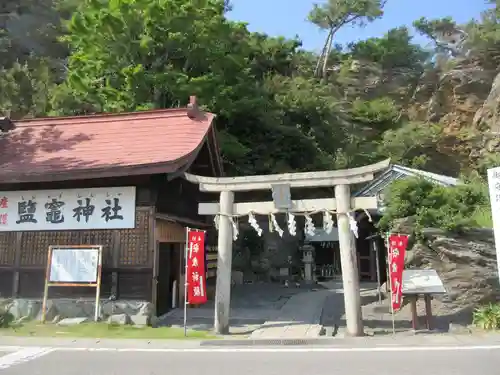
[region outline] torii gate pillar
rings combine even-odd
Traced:
[[[347,333],[352,336],[361,336],[364,334],[363,327],[359,280],[359,275],[356,250],[353,239],[353,234],[350,228],[349,218],[347,214],[351,211],[350,202],[350,185],[335,185],[335,196],[337,207],[337,223],[343,285],[343,290]]]
[[[214,329],[219,334],[229,334],[229,326],[231,286],[232,246],[233,241],[231,215],[244,216],[251,212],[256,212],[269,214],[278,212],[272,202],[234,203],[234,191],[271,190],[274,184],[286,184],[293,188],[335,186],[335,198],[299,200],[292,200],[292,208],[289,212],[312,212],[322,210],[336,210],[337,214],[344,295],[347,333],[352,336],[363,336],[363,326],[357,260],[348,214],[356,209],[377,209],[377,197],[350,198],[350,185],[373,180],[374,174],[387,168],[390,163],[389,159],[379,163],[352,169],[328,171],[242,177],[223,177],[219,178],[198,176],[185,173],[184,177],[190,182],[199,184],[200,191],[220,193],[220,203],[200,203],[198,210],[199,215],[219,215],[217,282],[215,300],[215,316]]]
[[[218,243],[218,256],[216,280],[215,313],[214,329],[219,334],[229,334],[229,327],[231,284],[232,262],[232,247],[233,243],[232,226],[229,216],[233,214],[234,193],[230,191],[222,191],[220,194],[220,201],[219,205],[220,209]]]

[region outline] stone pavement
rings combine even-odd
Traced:
[[[342,281],[332,281],[313,285],[292,286],[287,288],[280,284],[261,283],[235,286],[232,292],[232,307],[230,317],[230,331],[232,335],[248,337],[252,339],[281,338],[313,338],[321,335],[343,337],[345,330],[345,314]],[[382,304],[378,303],[377,291],[375,283],[364,283],[360,284],[365,334],[392,334],[392,317],[386,300]],[[188,309],[188,328],[196,330],[211,330],[213,326],[214,314],[213,303],[194,309]],[[160,324],[178,327],[183,327],[183,309],[175,309],[161,319]],[[396,330],[400,335],[413,334],[409,318],[398,313],[396,317]],[[442,331],[441,327],[435,327]]]
[[[267,321],[258,329],[252,332],[251,339],[274,338],[311,338],[319,336],[322,328],[321,323],[321,318],[324,304],[327,298],[332,292],[326,288],[325,290],[311,291],[294,295],[288,301],[273,318]]]
[[[304,296],[326,288],[316,285],[305,285],[286,287],[277,283],[256,283],[233,286],[231,294],[230,333],[233,335],[248,336],[268,322],[279,322],[282,331],[286,330],[294,318],[291,314],[286,312],[289,306],[298,305],[303,307],[300,299],[288,306],[289,301],[299,296]],[[213,328],[214,316],[214,310],[213,301],[199,308],[188,309],[187,320],[188,329],[201,330],[209,330]],[[180,308],[171,311],[160,319],[159,324],[174,327],[183,327],[184,310]],[[300,316],[296,314],[295,321],[314,322],[319,323],[318,310],[311,311],[309,315],[313,314],[315,318],[307,317],[305,313]]]
[[[252,339],[283,338],[310,338],[319,337],[324,331],[323,326],[330,327],[346,325],[342,321],[344,310],[343,290],[341,281],[333,281],[312,285],[291,286],[287,288],[280,284],[263,283],[234,286],[232,292],[232,306],[230,316],[230,331],[232,335],[248,336]],[[187,325],[189,329],[200,330],[209,330],[213,328],[214,311],[213,302],[202,307],[188,310]],[[183,327],[183,309],[177,309],[168,313],[160,320],[160,324],[176,327]],[[363,283],[361,287],[362,298],[373,298],[374,285],[370,283]],[[332,336],[334,329],[327,329],[327,335]]]
[[[328,282],[322,282],[317,285],[318,290],[313,290],[294,295],[288,301],[280,310],[274,319],[267,321],[258,329],[253,332],[251,336],[252,339],[265,338],[311,338],[318,337],[325,333],[324,326],[328,327],[341,326],[345,325],[341,319],[345,314],[344,304],[343,287],[341,281],[330,281]],[[362,283],[360,287],[362,300],[372,299],[376,290],[375,283]],[[334,329],[330,329],[327,333],[331,336],[336,333]]]
[[[325,301],[321,319],[321,323],[325,329],[327,336],[338,335],[340,332],[342,335],[346,325],[345,318],[345,309],[342,282],[329,282],[323,284],[330,292]],[[370,331],[372,326],[378,326],[380,322],[378,313],[374,314],[371,310],[367,310],[365,306],[369,305],[378,300],[377,288],[375,283],[363,282],[360,286],[360,292],[365,332]],[[385,328],[392,328],[392,320],[382,322]],[[411,328],[411,324],[408,326]]]

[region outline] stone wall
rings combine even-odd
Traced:
[[[126,314],[134,324],[141,325],[150,325],[155,315],[154,307],[150,302],[126,300],[113,301],[107,300],[101,300],[99,315],[100,320],[105,320],[114,315]],[[57,322],[63,319],[72,318],[87,318],[93,321],[95,312],[95,300],[87,299],[55,299],[48,300],[46,312],[46,322]],[[0,310],[7,309],[14,317],[17,321],[22,320],[41,320],[42,316],[42,299],[0,299]]]

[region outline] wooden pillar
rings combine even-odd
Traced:
[[[112,232],[112,244],[111,242],[112,250],[111,248],[112,256],[112,267],[113,269],[111,277],[111,294],[116,298],[114,299],[119,299],[118,273],[118,269],[120,264],[120,233],[117,229]]]
[[[350,189],[349,185],[335,185],[335,195],[337,210],[338,232],[341,260],[341,264],[344,296],[347,331],[348,335],[353,336],[364,336],[361,306],[359,279],[359,273],[357,263],[357,258],[352,235],[350,228],[348,213],[350,212]]]
[[[12,289],[12,297],[16,299],[19,295],[20,274],[21,260],[22,242],[22,238],[23,232],[15,232],[16,237],[15,246],[14,245],[15,252],[13,280]]]
[[[222,191],[220,194],[220,214],[219,219],[218,250],[217,277],[216,285],[215,306],[215,319],[214,326],[216,334],[229,334],[229,329],[230,304],[232,259],[233,231],[231,221],[228,215],[232,215],[233,211],[234,195],[233,191]]]
[[[431,323],[432,317],[432,309],[431,304],[432,299],[431,295],[427,294],[425,294],[424,297],[425,304],[426,322],[426,328],[430,331],[432,327]]]
[[[416,331],[418,328],[418,322],[417,307],[418,295],[413,295],[415,296],[411,296],[411,300],[410,301],[411,305],[412,325],[413,330]]]
[[[160,242],[157,240],[155,235],[154,247],[153,258],[153,266],[152,289],[152,297],[151,301],[155,307],[156,311],[155,313],[158,314],[158,292],[159,270],[159,250]]]

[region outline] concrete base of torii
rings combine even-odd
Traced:
[[[349,213],[359,209],[377,209],[377,197],[359,198],[351,199],[349,185],[371,181],[376,173],[388,168],[390,159],[379,163],[363,167],[343,170],[284,174],[263,176],[233,177],[214,178],[185,174],[187,181],[199,184],[200,190],[206,192],[220,192],[220,203],[199,203],[199,215],[219,215],[218,261],[215,303],[215,316],[214,329],[219,334],[228,334],[230,309],[233,230],[231,216],[244,216],[252,212],[263,214],[279,213],[272,202],[234,203],[234,191],[271,190],[274,184],[288,184],[290,188],[307,187],[335,186],[335,198],[302,200],[292,201],[290,212],[313,212],[327,209],[337,213],[340,252],[344,293],[347,334],[353,336],[360,336],[364,334],[361,307],[358,270],[354,244],[349,222]]]

